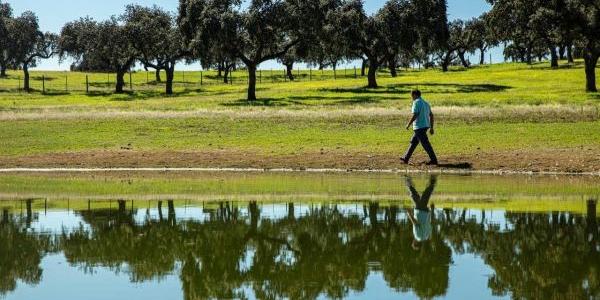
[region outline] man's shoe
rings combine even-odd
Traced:
[[[438,162],[436,161],[431,161],[425,164],[427,165],[434,166],[438,166]]]
[[[409,163],[408,160],[407,160],[403,157],[399,159],[405,164],[408,164]]]

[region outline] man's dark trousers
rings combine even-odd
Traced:
[[[411,140],[409,149],[404,156],[404,160],[407,162],[409,161],[417,146],[421,143],[423,147],[429,156],[431,161],[437,163],[438,161],[436,155],[432,146],[428,138],[427,132],[430,128],[422,128],[420,129],[414,130],[414,134]]]

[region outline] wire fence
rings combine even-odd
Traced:
[[[36,92],[52,94],[63,93],[110,93],[115,90],[116,80],[116,73],[91,73],[60,71],[31,71],[29,80],[30,92]],[[210,70],[206,71],[175,71],[173,82],[173,88],[179,90],[197,90],[205,86],[228,85],[247,85],[249,78],[247,70],[238,70],[229,72],[226,79],[223,71],[220,75],[217,71]],[[166,83],[166,74],[163,70],[159,75],[154,71],[138,71],[124,74],[124,91],[164,91]],[[320,81],[357,78],[361,77],[361,69],[329,70],[297,69],[292,71],[293,82]],[[20,71],[9,71],[6,77],[0,77],[0,92],[24,92],[24,74]],[[289,75],[285,69],[256,70],[257,84],[268,84],[290,82]]]

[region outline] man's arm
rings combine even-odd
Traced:
[[[409,129],[414,122],[415,122],[418,117],[418,114],[413,114],[412,118],[410,120],[406,126],[406,129],[409,130]]]
[[[407,209],[407,214],[409,219],[413,225],[418,225],[419,223],[414,217],[413,213],[411,209]]]
[[[430,130],[430,134],[433,135],[435,134],[434,127],[435,119],[434,121],[434,116],[432,112],[431,111],[429,116],[430,118],[430,124],[431,126]]]

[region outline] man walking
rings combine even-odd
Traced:
[[[427,131],[430,131],[430,135],[434,135],[434,117],[429,104],[425,100],[421,98],[421,92],[418,90],[413,90],[411,94],[413,99],[412,112],[413,115],[406,127],[407,131],[411,125],[413,126],[414,134],[411,140],[410,145],[405,155],[400,159],[407,165],[417,146],[421,143],[423,147],[429,156],[430,160],[426,165],[438,165],[438,161],[427,135]]]

